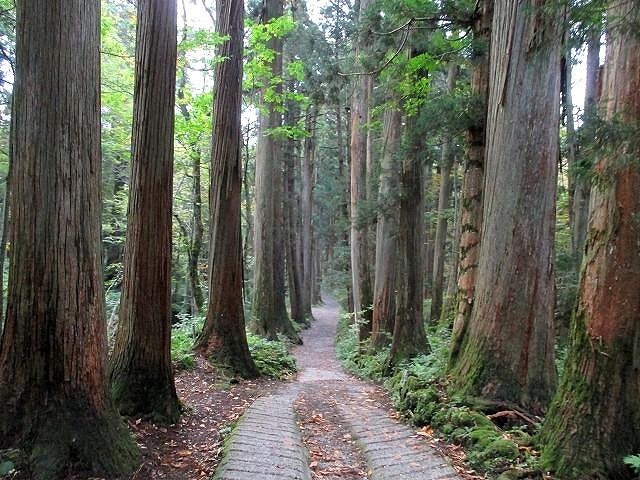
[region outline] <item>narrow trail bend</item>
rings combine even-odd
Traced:
[[[410,429],[390,416],[373,394],[377,388],[344,372],[335,357],[335,339],[339,305],[329,299],[326,304],[313,309],[315,320],[312,327],[303,334],[304,344],[295,350],[299,373],[296,381],[286,385],[276,393],[261,398],[253,404],[239,422],[215,477],[220,480],[308,480],[312,479],[429,480],[449,480],[460,479],[445,459]]]

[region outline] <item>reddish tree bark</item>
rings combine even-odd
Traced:
[[[486,175],[483,207],[484,215],[474,306],[453,370],[454,388],[464,395],[481,397],[485,400],[513,403],[537,412],[545,410],[555,387],[553,311],[555,290],[553,273],[556,183],[557,179],[561,38],[558,18],[544,11],[549,1],[537,0],[517,2],[501,0],[495,2],[490,59],[491,74],[487,128]]]
[[[543,458],[548,466],[564,479],[630,479],[635,477],[622,461],[622,457],[640,452],[640,296],[637,289],[640,284],[640,224],[637,219],[640,208],[640,173],[638,145],[635,136],[605,152],[594,168],[602,180],[591,191],[591,212],[578,301],[574,316],[565,373],[544,425],[541,437],[544,443]],[[637,129],[640,119],[640,41],[635,30],[629,29],[625,23],[640,21],[637,8],[632,2],[611,2],[606,17],[611,21],[603,86],[602,109],[606,120],[622,121]]]
[[[228,36],[229,40],[221,45],[218,55],[225,60],[216,65],[215,78],[216,91],[214,109],[214,124],[211,160],[210,209],[209,270],[209,297],[206,322],[195,346],[210,359],[229,367],[235,372],[245,377],[254,377],[259,374],[248,348],[244,319],[241,226],[241,148],[242,142],[241,127],[242,95],[243,23],[244,7],[242,2],[230,0],[216,0],[217,23],[216,31],[222,36]]]
[[[467,129],[467,145],[463,183],[461,194],[461,233],[459,242],[458,309],[453,328],[451,351],[451,363],[455,362],[460,351],[460,344],[466,333],[475,299],[475,290],[480,249],[480,234],[482,226],[482,208],[484,181],[487,107],[489,91],[489,58],[494,0],[479,0],[473,19],[474,49],[474,64],[471,82],[471,91],[474,96],[476,107],[474,119]]]
[[[114,401],[122,414],[130,416],[148,415],[159,421],[173,423],[179,418],[180,406],[175,389],[170,349],[171,329],[171,258],[173,147],[177,26],[176,0],[139,0],[136,47],[136,88],[134,98],[134,121],[132,145],[132,169],[122,296],[120,306],[120,318],[110,365],[111,388]]]
[[[108,393],[106,366],[107,343],[101,258],[101,188],[99,52],[100,36],[100,2],[96,0],[27,0],[17,3],[17,65],[14,95],[15,143],[11,190],[11,258],[7,315],[0,348],[0,448],[19,447],[25,450],[31,462],[31,473],[36,480],[57,478],[69,467],[85,469],[99,476],[126,475],[134,466],[137,449],[113,406]]]

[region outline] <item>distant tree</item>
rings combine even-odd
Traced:
[[[227,366],[244,377],[254,377],[258,375],[258,371],[249,352],[246,336],[243,301],[243,280],[241,226],[241,162],[242,128],[241,121],[243,42],[244,33],[243,24],[244,7],[242,2],[227,0],[216,0],[217,31],[220,35],[230,37],[220,47],[218,54],[224,60],[216,65],[215,82],[214,126],[213,131],[209,198],[210,202],[209,277],[209,298],[205,325],[196,342],[196,348],[202,351],[206,357]]]
[[[484,214],[474,303],[471,317],[461,340],[459,354],[454,357],[453,374],[454,388],[464,395],[482,397],[485,401],[513,403],[537,412],[545,410],[555,387],[553,321],[555,292],[553,269],[556,182],[557,178],[560,74],[560,17],[549,10],[554,2],[537,0],[514,3],[506,0],[497,0],[495,4],[490,55],[491,76],[488,109],[485,186],[483,208]]]
[[[110,364],[111,387],[114,400],[121,413],[129,416],[148,415],[157,420],[173,423],[179,418],[180,407],[175,388],[170,354],[171,324],[171,258],[172,198],[177,21],[176,0],[138,0],[138,13],[136,48],[136,85],[134,99],[134,118],[132,144],[132,168],[122,295],[120,307],[120,317]]]
[[[359,335],[361,340],[368,338],[371,327],[371,307],[373,300],[373,293],[369,263],[368,234],[368,227],[362,213],[363,203],[367,197],[367,121],[369,117],[368,77],[362,75],[355,78],[355,91],[351,102],[350,148],[351,170],[350,206],[351,210],[351,229],[350,234],[351,256],[352,289],[355,318],[360,324],[360,331]],[[366,37],[362,31],[361,36],[357,41],[355,47],[356,64],[361,65],[362,57],[366,52]],[[365,15],[371,3],[371,0],[360,0],[359,5],[359,22],[364,23]]]
[[[406,151],[403,156],[401,172],[402,193],[400,199],[400,208],[398,234],[399,252],[397,294],[396,316],[394,324],[390,356],[390,363],[395,365],[418,354],[428,352],[430,347],[426,337],[424,325],[423,298],[424,273],[422,268],[424,264],[424,244],[425,230],[424,226],[425,194],[425,163],[423,159],[424,137],[421,130],[417,128],[415,118],[410,118],[407,122],[406,133]]]
[[[276,339],[279,333],[295,339],[298,338],[286,309],[284,267],[285,269],[283,210],[282,198],[283,182],[282,168],[283,160],[282,135],[278,130],[282,125],[282,113],[274,101],[274,98],[282,94],[282,85],[276,81],[276,85],[266,85],[261,89],[260,98],[258,140],[256,151],[254,249],[255,260],[252,313],[253,319],[252,328],[258,333],[272,339]],[[282,78],[282,38],[274,34],[268,41],[266,47],[272,52],[271,60],[267,66],[273,78]],[[283,0],[265,0],[261,17],[265,24],[283,16]]]
[[[578,301],[574,314],[569,349],[563,378],[543,426],[541,437],[544,444],[543,459],[561,478],[571,479],[598,478],[634,478],[631,472],[622,462],[623,457],[640,451],[640,299],[637,289],[640,284],[640,158],[637,141],[640,118],[640,40],[637,34],[637,26],[640,19],[637,7],[633,2],[611,2],[606,16],[610,22],[601,105],[605,123],[609,121],[617,133],[613,143],[603,149],[595,166],[596,182],[591,191],[591,210]]]
[[[86,470],[98,476],[124,476],[134,467],[137,449],[113,406],[108,393],[106,356],[107,351],[100,241],[101,184],[100,125],[100,2],[96,0],[28,0],[17,3],[17,55],[14,97],[15,135],[12,192],[11,264],[6,323],[0,346],[0,447],[16,446],[25,449],[30,459],[33,477],[39,480],[57,478],[70,467]]]
[[[440,165],[440,181],[438,201],[436,233],[434,243],[432,297],[430,319],[433,324],[438,322],[442,313],[444,292],[444,273],[446,250],[447,228],[448,222],[447,211],[449,207],[453,179],[452,174],[455,157],[455,145],[451,134],[447,133],[443,141]],[[447,89],[450,95],[455,87],[458,67],[455,63],[448,66],[447,79]],[[450,274],[455,275],[455,271]]]

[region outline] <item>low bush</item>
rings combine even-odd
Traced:
[[[449,441],[463,446],[467,453],[467,458],[472,467],[483,472],[505,471],[510,469],[535,471],[537,467],[536,459],[529,454],[532,438],[524,429],[504,430],[495,425],[491,419],[481,412],[475,410],[456,397],[450,398],[447,393],[446,369],[449,355],[450,333],[446,325],[428,326],[428,336],[432,351],[428,354],[421,355],[390,370],[388,366],[388,348],[376,353],[370,353],[366,345],[358,342],[358,326],[349,322],[349,317],[345,316],[340,320],[337,342],[338,357],[346,368],[359,376],[378,379],[388,373],[384,385],[389,391],[396,408],[404,414],[410,422],[417,426],[429,425],[440,436]]]
[[[177,370],[192,369],[195,367],[195,355],[193,351],[193,345],[196,338],[202,328],[205,320],[201,317],[195,317],[185,314],[179,314],[177,323],[173,324],[171,340],[171,355],[174,365]]]
[[[286,339],[282,338],[277,341],[272,341],[248,332],[247,337],[250,352],[261,374],[267,376],[280,379],[284,378],[295,373],[297,371],[295,358],[289,352],[289,343]]]

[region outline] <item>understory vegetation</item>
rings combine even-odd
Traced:
[[[443,324],[426,325],[431,351],[391,368],[389,364],[389,347],[372,352],[368,341],[358,342],[358,326],[352,320],[352,316],[347,314],[340,319],[337,338],[337,354],[344,367],[357,376],[381,382],[389,392],[395,406],[411,424],[417,427],[427,427],[426,432],[464,447],[469,465],[479,472],[506,480],[514,478],[542,478],[543,470],[539,461],[536,440],[540,419],[512,409],[505,405],[474,405],[456,396],[449,396],[446,372],[449,354],[451,335],[449,327]]]
[[[289,351],[291,343],[284,335],[277,340],[269,340],[257,335],[247,332],[247,339],[250,353],[261,375],[278,379],[284,379],[296,372],[296,361]],[[202,317],[185,314],[180,314],[172,329],[171,348],[172,360],[177,370],[196,368],[196,354],[193,349],[194,343],[205,321]]]

